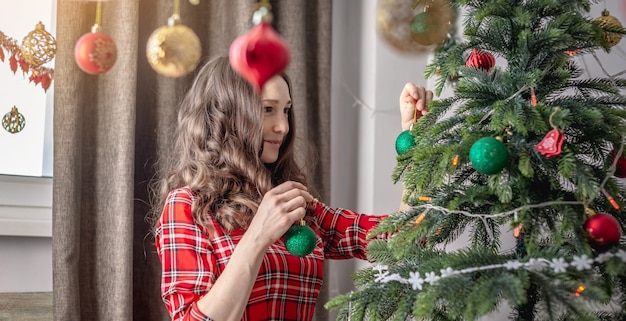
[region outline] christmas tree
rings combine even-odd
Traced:
[[[392,179],[406,187],[405,200],[412,208],[386,217],[369,235],[392,234],[388,240],[371,240],[367,254],[374,265],[354,273],[355,291],[333,298],[325,307],[338,309],[338,319],[363,320],[476,320],[499,309],[509,309],[508,320],[626,320],[626,247],[622,238],[622,227],[626,222],[626,189],[618,179],[625,174],[626,99],[622,94],[626,81],[618,77],[582,77],[584,68],[572,57],[600,52],[609,52],[625,33],[619,21],[590,17],[589,12],[594,2],[586,0],[451,0],[450,5],[462,20],[462,38],[451,37],[438,47],[426,71],[426,77],[437,77],[436,94],[453,82],[453,95],[430,102],[428,114],[416,121],[409,133],[415,138],[404,150],[400,149]],[[445,248],[463,236],[469,237],[467,243],[454,251]],[[515,244],[507,246],[501,241],[510,235]]]

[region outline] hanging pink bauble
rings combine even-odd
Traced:
[[[75,60],[78,66],[86,73],[96,75],[104,73],[111,69],[115,64],[117,56],[117,49],[115,44],[110,37],[94,28],[92,31],[82,36],[77,42],[74,49]]]
[[[232,68],[251,84],[257,91],[261,90],[265,82],[274,76],[281,73],[287,66],[290,60],[290,52],[286,43],[278,33],[276,33],[270,24],[266,22],[261,22],[253,27],[251,30],[235,39],[232,43],[229,50],[229,58]]]
[[[613,246],[618,244],[622,233],[622,230],[619,221],[611,215],[606,213],[596,213],[588,218],[584,224],[584,231],[589,242],[592,247],[597,250],[605,250]]]
[[[474,48],[473,48],[471,52],[466,61],[466,67],[472,67],[483,70],[488,72],[495,64],[495,57],[491,53]]]

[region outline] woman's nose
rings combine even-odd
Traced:
[[[289,129],[289,125],[287,117],[279,116],[276,121],[274,125],[274,130],[277,132],[286,133]]]

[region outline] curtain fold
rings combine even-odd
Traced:
[[[90,30],[95,21],[96,1],[57,0],[57,50],[55,70],[54,105],[53,264],[54,319],[59,321],[86,320],[170,320],[159,297],[160,265],[146,218],[150,205],[148,185],[155,171],[155,159],[169,151],[172,142],[171,129],[175,121],[179,101],[193,79],[193,73],[180,78],[170,78],[159,75],[149,67],[145,55],[145,43],[154,30],[166,24],[173,11],[173,1],[155,0],[122,0],[102,2],[102,31],[111,37],[117,45],[118,57],[115,66],[107,73],[97,76],[84,74],[74,62],[73,48],[77,40]],[[304,160],[308,159],[308,147],[313,146],[320,160],[308,176],[322,200],[328,199],[330,182],[330,85],[331,1],[282,0],[271,1],[275,28],[288,42],[293,57],[288,69],[293,82],[293,93],[300,140],[298,150]],[[256,0],[201,0],[197,6],[181,0],[181,22],[191,28],[201,39],[204,59],[219,54],[226,54],[232,41],[251,27],[251,14]],[[327,320],[327,314],[322,306],[328,299],[324,289],[318,304],[317,320]]]

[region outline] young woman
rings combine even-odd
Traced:
[[[260,95],[231,68],[227,57],[218,57],[203,65],[183,101],[179,112],[174,151],[158,184],[158,204],[155,212],[161,214],[155,225],[156,248],[162,263],[162,279],[161,290],[164,303],[174,320],[312,320],[323,276],[323,260],[328,259],[365,258],[367,232],[380,221],[381,216],[362,215],[345,209],[331,208],[316,200],[307,189],[307,180],[294,158],[295,126],[289,80],[285,75],[275,76],[265,84]],[[303,219],[314,230],[317,240],[314,250],[304,257],[294,256],[287,251],[282,237],[291,226]],[[414,120],[415,109],[426,113],[426,102],[432,98],[432,92],[409,83],[403,88],[400,98],[403,130],[408,128]]]

